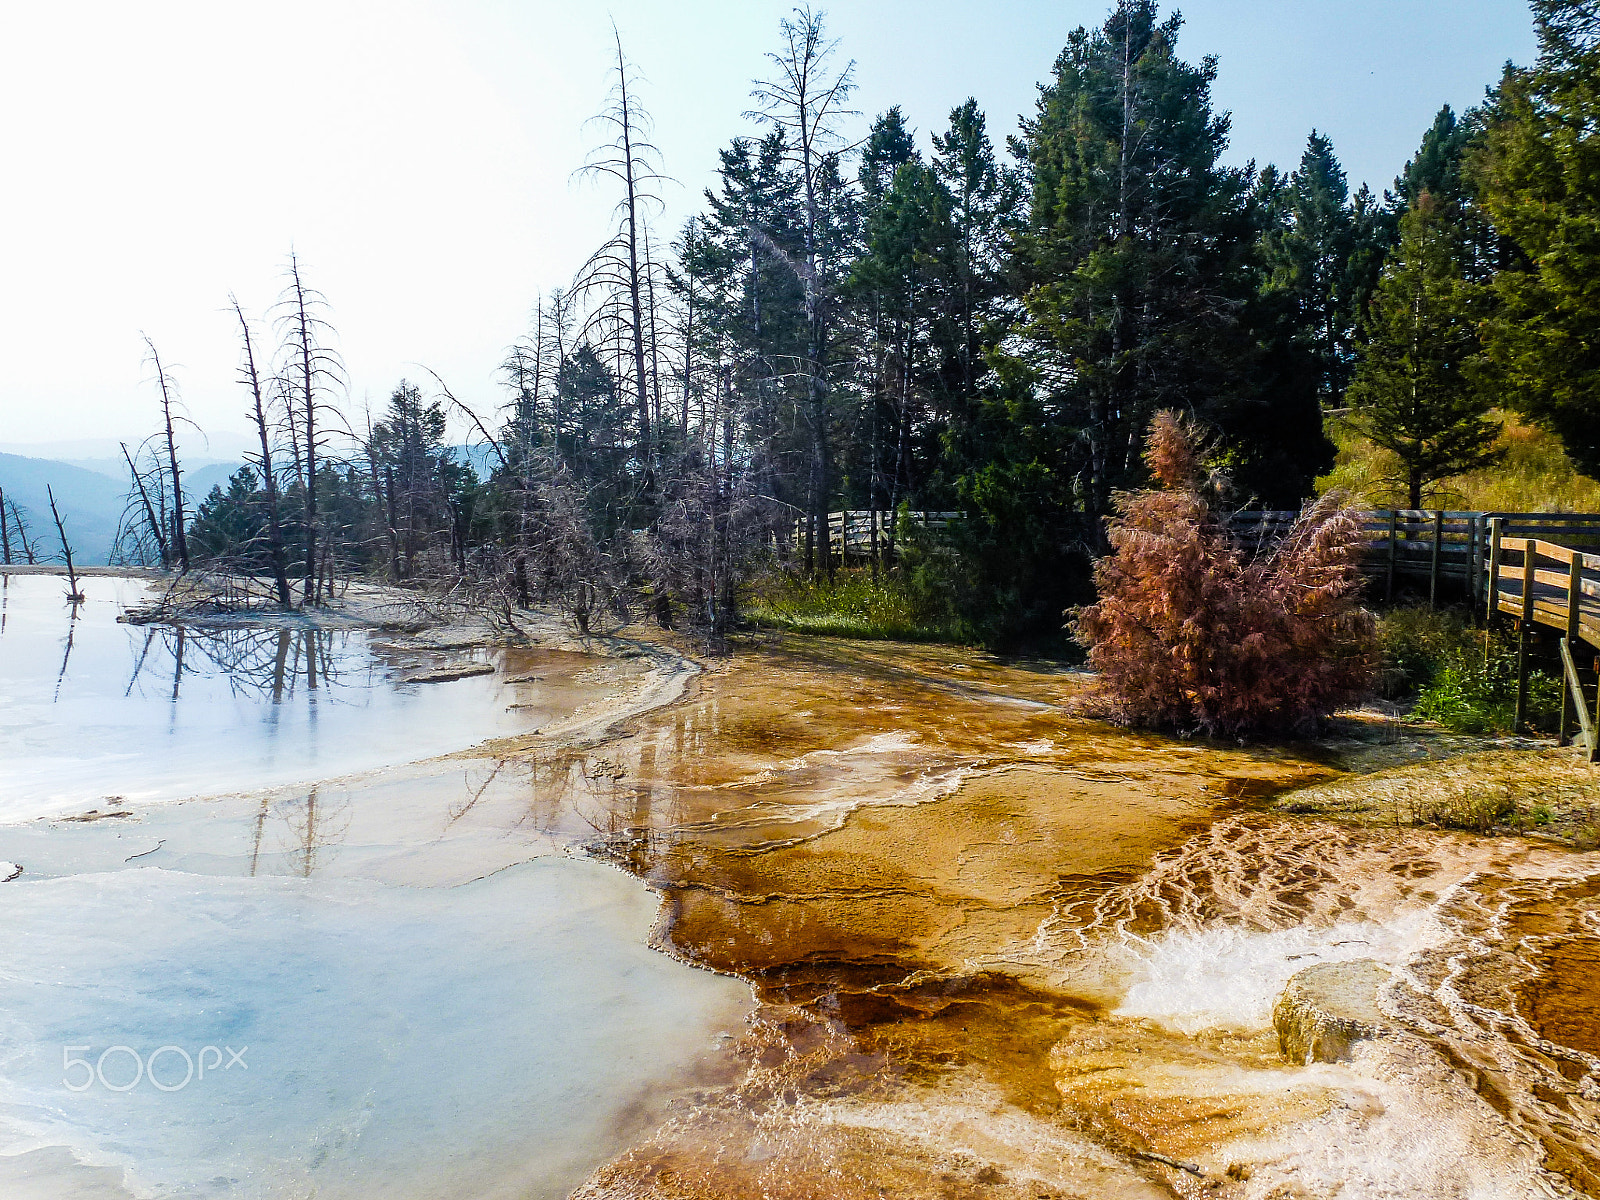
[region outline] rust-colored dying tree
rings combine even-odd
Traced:
[[[1159,487],[1120,496],[1107,534],[1113,552],[1095,566],[1099,601],[1079,613],[1075,630],[1099,676],[1098,703],[1112,720],[1131,725],[1236,737],[1308,731],[1337,708],[1359,697],[1368,686],[1376,663],[1375,619],[1358,605],[1364,537],[1357,512],[1334,494],[1308,503],[1283,541],[1252,556],[1238,543],[1206,497],[1217,481],[1207,478],[1196,429],[1164,411],[1150,425],[1145,457]]]

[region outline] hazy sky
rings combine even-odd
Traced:
[[[273,1],[9,3],[0,17],[0,237],[6,239],[0,305],[0,443],[144,435],[154,423],[155,398],[140,333],[148,333],[172,364],[193,417],[211,431],[244,430],[230,290],[259,318],[277,297],[289,247],[330,303],[355,402],[381,403],[399,378],[429,364],[464,398],[495,405],[494,371],[503,350],[524,328],[537,293],[562,285],[603,234],[613,197],[571,179],[595,134],[582,126],[606,96],[612,18],[643,77],[639,94],[654,116],[672,187],[661,235],[670,237],[710,182],[718,147],[750,127],[739,117],[790,4],[775,0],[411,0],[277,0]],[[1470,107],[1508,59],[1529,62],[1535,45],[1524,0],[1191,0],[1179,49],[1186,59],[1218,55],[1217,105],[1234,113],[1231,160],[1294,165],[1313,126],[1329,133],[1355,184],[1388,185],[1441,103]],[[861,119],[899,102],[923,141],[968,94],[986,109],[997,142],[1016,125],[1073,26],[1102,22],[1110,0],[838,0],[824,6],[843,59],[857,60]]]

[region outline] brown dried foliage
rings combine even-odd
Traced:
[[[1367,692],[1377,661],[1374,617],[1358,605],[1364,537],[1358,512],[1336,494],[1309,502],[1283,541],[1250,556],[1218,518],[1203,492],[1196,431],[1165,411],[1152,420],[1145,460],[1164,487],[1122,495],[1107,535],[1113,550],[1094,569],[1100,601],[1078,613],[1075,632],[1100,678],[1093,703],[1105,716],[1127,725],[1236,737],[1312,731],[1321,719]]]

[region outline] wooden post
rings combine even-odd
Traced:
[[[1567,636],[1571,643],[1576,644],[1579,640],[1582,596],[1583,566],[1583,553],[1579,550],[1571,550],[1570,555],[1568,589]]]
[[[1526,733],[1526,710],[1527,704],[1529,641],[1532,630],[1534,577],[1536,558],[1535,541],[1532,537],[1523,539],[1524,553],[1522,602],[1519,623],[1517,670],[1517,688],[1513,732],[1518,735]]]
[[[1588,758],[1591,763],[1600,761],[1600,684],[1597,684],[1597,693],[1594,712],[1590,727],[1591,731],[1591,739]],[[1600,677],[1600,656],[1594,659],[1594,665],[1597,677]]]
[[[1576,670],[1569,648],[1577,643],[1581,610],[1583,556],[1581,551],[1571,550],[1569,560],[1566,634],[1562,649],[1564,666],[1569,669],[1571,686],[1562,688],[1562,703],[1558,735],[1558,745],[1566,745],[1569,721],[1574,700],[1573,691],[1578,685]],[[1576,694],[1576,708],[1580,726],[1587,726],[1585,707],[1580,689]]]
[[[1477,610],[1477,587],[1479,518],[1474,514],[1468,517],[1467,552],[1465,573],[1467,594],[1469,603],[1469,611],[1475,615]]]
[[[1429,610],[1436,608],[1438,587],[1440,573],[1444,514],[1443,510],[1435,510],[1432,551],[1431,556],[1429,582]]]
[[[1563,719],[1559,745],[1567,744],[1567,722],[1566,715],[1569,704],[1575,709],[1580,742],[1588,753],[1590,761],[1594,761],[1597,739],[1594,725],[1589,717],[1580,679],[1571,650],[1572,643],[1567,639],[1562,639],[1560,649],[1563,665]]]
[[[1487,567],[1485,621],[1486,626],[1492,626],[1498,609],[1502,517],[1493,517],[1489,519],[1490,531],[1489,557]]]
[[[1558,727],[1558,748],[1568,745],[1568,732],[1572,707],[1572,683],[1576,680],[1575,669],[1571,663],[1570,642],[1564,637],[1560,642],[1559,650],[1563,661],[1563,685],[1561,689],[1562,697]],[[1586,717],[1585,706],[1580,700],[1577,706],[1581,725]]]
[[[1391,509],[1389,513],[1388,536],[1388,562],[1385,599],[1392,602],[1394,591],[1397,563],[1397,513]]]

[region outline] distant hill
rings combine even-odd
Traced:
[[[82,438],[76,439],[29,443],[0,441],[0,452],[39,459],[64,462],[120,476],[125,470],[119,440],[112,438]],[[199,466],[217,462],[239,460],[256,449],[255,437],[230,430],[203,435],[187,428],[178,430],[178,450],[181,463]],[[136,438],[126,443],[136,454],[140,446]]]
[[[185,468],[182,473],[183,484],[188,507],[193,508],[202,502],[213,486],[219,486],[226,492],[229,479],[245,464],[238,462],[208,464],[191,469]]]
[[[46,484],[53,488],[73,546],[75,559],[85,565],[106,565],[125,504],[127,485],[126,466],[118,460],[93,458],[70,461],[30,457],[0,452],[0,489],[26,511],[29,518],[30,540],[37,539],[40,558],[56,556],[60,550],[49,512]],[[230,477],[243,465],[240,461],[220,462],[212,461],[183,470],[185,501],[191,514],[215,485],[226,490]],[[450,451],[457,460],[471,466],[480,478],[487,478],[497,464],[489,446],[451,446]]]
[[[29,535],[42,559],[59,554],[59,543],[50,514],[46,487],[53,489],[77,561],[89,566],[107,564],[124,504],[126,485],[99,473],[63,462],[0,453],[0,485],[7,498],[25,510],[29,523]],[[19,554],[19,546],[13,545],[14,558]]]

